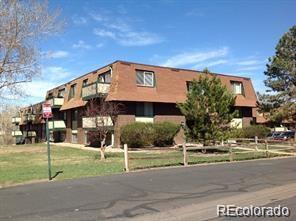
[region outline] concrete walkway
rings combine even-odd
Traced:
[[[57,146],[68,147],[84,150],[100,152],[100,148],[90,147],[85,146],[85,145],[80,144],[66,143],[62,142],[60,143],[49,143],[52,145]],[[123,152],[123,150],[119,148],[117,148],[107,147],[105,152],[113,152],[117,153],[118,151],[118,153]]]

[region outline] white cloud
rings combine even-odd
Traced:
[[[98,43],[100,44],[96,44],[96,48],[101,48],[105,45],[102,43]]]
[[[204,12],[203,12],[199,9],[193,9],[189,11],[184,15],[188,16],[197,17],[203,17],[205,15]]]
[[[94,34],[99,36],[102,37],[106,37],[110,38],[114,40],[119,44],[123,46],[143,46],[150,45],[158,43],[160,43],[163,39],[161,38],[157,35],[152,33],[144,32],[137,32],[125,30],[124,31],[117,27],[117,31],[95,28],[94,30]]]
[[[191,52],[187,52],[175,55],[168,59],[160,65],[167,66],[171,66],[178,67],[182,66],[195,64],[195,65],[201,62],[207,61],[211,59],[215,59],[219,58],[224,57],[228,54],[229,50],[227,47],[217,49],[213,50],[201,51]]]
[[[219,59],[219,60],[203,63],[199,63],[192,67],[195,69],[202,68],[211,67],[223,64],[227,64],[228,62],[229,61],[224,59]]]
[[[120,44],[124,46],[142,46],[156,44],[156,43],[160,43],[163,40],[157,35],[152,33],[142,32],[127,32],[124,34],[120,34],[118,39],[117,39]]]
[[[164,39],[157,34],[145,31],[141,31],[135,30],[135,28],[130,25],[127,21],[117,17],[115,18],[109,15],[109,16],[98,14],[91,13],[90,15],[93,19],[99,23],[101,27],[94,28],[93,33],[98,36],[108,38],[113,40],[119,44],[123,46],[143,46],[155,44],[162,42]]]
[[[62,67],[56,66],[50,66],[46,67],[42,67],[41,72],[41,76],[32,80],[32,82],[28,82],[21,85],[20,85],[25,94],[28,95],[24,101],[19,102],[26,103],[38,102],[44,100],[47,91],[57,86],[66,82],[71,78],[71,74],[69,71]]]
[[[100,13],[96,12],[97,13],[94,12],[92,12],[88,15],[94,20],[100,22],[106,20],[108,19]]]
[[[84,40],[79,40],[78,43],[74,43],[72,46],[73,48],[80,49],[91,49],[91,46],[83,41]]]
[[[42,56],[46,58],[64,58],[69,56],[69,53],[66,51],[59,50],[57,51],[50,51],[42,53]]]
[[[66,79],[68,79],[71,75],[71,73],[64,68],[63,67],[55,66],[49,66],[41,69],[41,73],[42,73],[41,79],[44,80],[52,82],[55,82],[55,84],[59,83],[59,81]]]
[[[102,37],[108,37],[114,39],[116,39],[115,33],[114,32],[103,29],[101,29],[95,28],[94,30],[94,34]]]
[[[237,71],[252,71],[257,70],[261,70],[264,68],[261,66],[245,66],[247,67],[242,67],[237,69]]]
[[[85,17],[79,16],[73,16],[72,19],[73,23],[77,25],[82,25],[87,24],[87,19]]]
[[[22,84],[23,89],[24,91],[29,97],[38,98],[40,101],[44,99],[47,91],[48,90],[57,86],[54,82],[42,80],[32,80],[34,81]]]
[[[262,61],[258,60],[247,60],[238,62],[237,61],[237,65],[245,66],[252,65],[257,65],[262,63]]]

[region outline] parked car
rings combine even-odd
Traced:
[[[284,141],[294,139],[295,133],[294,131],[287,131],[283,132],[278,136],[274,139],[278,140],[282,140]]]
[[[269,133],[266,138],[269,140],[273,140],[277,138],[279,136],[281,136],[279,135],[283,132],[274,131],[274,132]]]

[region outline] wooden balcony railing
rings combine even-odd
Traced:
[[[47,100],[51,105],[52,108],[59,108],[63,105],[64,101],[64,98],[52,98],[48,100]]]
[[[82,92],[82,99],[87,100],[96,97],[102,96],[108,94],[110,86],[110,84],[108,83],[95,82],[84,86],[83,85]]]
[[[64,120],[53,120],[55,121],[50,121],[48,122],[49,130],[55,131],[64,130],[66,129],[66,126]]]
[[[113,125],[113,123],[110,117],[106,116],[107,117],[83,117],[82,120],[82,125],[84,129],[95,129],[97,127],[103,126],[112,127]],[[97,119],[97,123],[96,121]]]

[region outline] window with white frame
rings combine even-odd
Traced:
[[[234,95],[235,94],[243,94],[243,87],[242,82],[232,81],[231,83],[232,85]]]
[[[143,86],[154,87],[155,83],[154,76],[154,72],[149,71],[137,70],[136,73],[136,81],[137,85]]]

